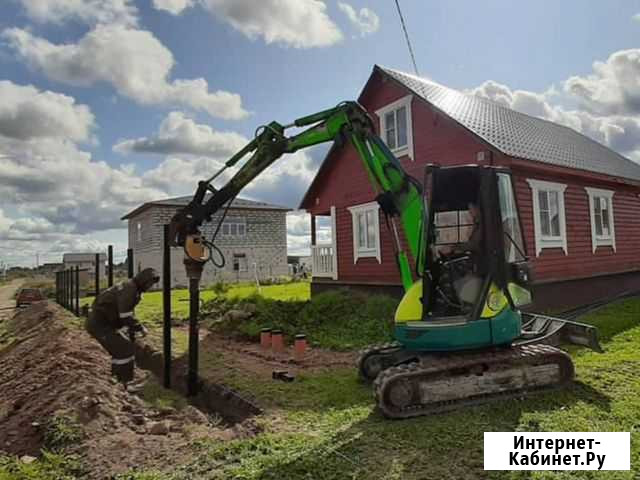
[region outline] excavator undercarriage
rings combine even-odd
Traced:
[[[439,353],[412,351],[395,342],[368,348],[362,351],[357,363],[360,378],[366,382],[373,382],[375,396],[379,410],[388,418],[406,418],[443,412],[463,406],[485,403],[494,400],[514,397],[564,386],[573,379],[574,369],[571,357],[557,346],[568,343],[587,347],[599,352],[603,352],[597,337],[597,330],[592,326],[548,316],[525,313],[522,336],[507,346],[472,351]]]

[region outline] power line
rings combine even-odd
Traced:
[[[403,30],[410,55],[413,64],[414,70],[416,75],[419,76],[419,74],[414,54],[408,33],[398,0],[395,0],[395,2]]]

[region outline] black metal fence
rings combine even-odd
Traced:
[[[55,294],[56,302],[76,315],[80,316],[80,272],[87,272],[91,269],[82,269],[76,266],[71,268],[56,272],[55,283]],[[100,293],[101,276],[103,268],[101,268],[100,253],[95,254],[94,269],[94,275],[95,285],[93,294],[97,297]],[[105,272],[108,287],[113,286],[114,281],[113,248],[110,244],[108,247],[108,259]],[[133,278],[133,249],[127,249],[127,266],[128,278]]]
[[[77,315],[80,313],[79,298],[80,271],[85,271],[77,267],[56,272],[56,286],[55,290],[56,294],[56,302]]]

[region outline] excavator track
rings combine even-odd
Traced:
[[[380,373],[373,384],[378,407],[387,418],[407,418],[449,411],[464,406],[486,403],[492,400],[514,397],[527,393],[555,388],[564,385],[573,379],[574,369],[570,356],[562,350],[543,344],[532,344],[491,351],[437,355],[431,354],[420,354],[419,361],[388,368]]]
[[[384,344],[370,346],[365,349],[360,351],[360,354],[356,363],[360,379],[366,383],[372,383],[382,371],[388,368],[407,362],[419,360],[417,352],[411,352],[403,348],[401,344],[397,342],[391,342]]]

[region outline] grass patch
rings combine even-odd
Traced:
[[[153,407],[160,410],[168,408],[172,408],[179,410],[187,406],[187,402],[185,398],[174,391],[166,389],[162,386],[154,375],[150,375],[149,380],[144,385],[141,394],[142,399]]]
[[[56,413],[45,422],[44,439],[44,447],[54,452],[59,452],[70,446],[79,442],[83,436],[83,431],[81,426],[75,417],[62,413]]]
[[[204,304],[202,310],[205,317],[211,317],[209,327],[220,332],[234,334],[244,338],[256,340],[262,328],[281,329],[285,335],[292,336],[298,333],[305,333],[313,345],[336,350],[348,350],[375,343],[384,342],[391,338],[391,323],[397,303],[395,299],[384,296],[364,296],[342,291],[330,291],[315,295],[310,301],[293,300],[285,301],[254,295],[249,297],[214,299]],[[251,318],[239,319],[223,313],[232,309],[247,310],[253,312]]]
[[[75,455],[66,455],[47,451],[43,451],[42,456],[32,463],[26,463],[14,456],[0,455],[0,480],[74,480],[82,477],[87,473],[79,457]]]
[[[598,329],[599,338],[605,341],[609,340],[618,333],[623,332],[640,324],[640,297],[618,301],[580,317],[578,321],[596,326]]]

